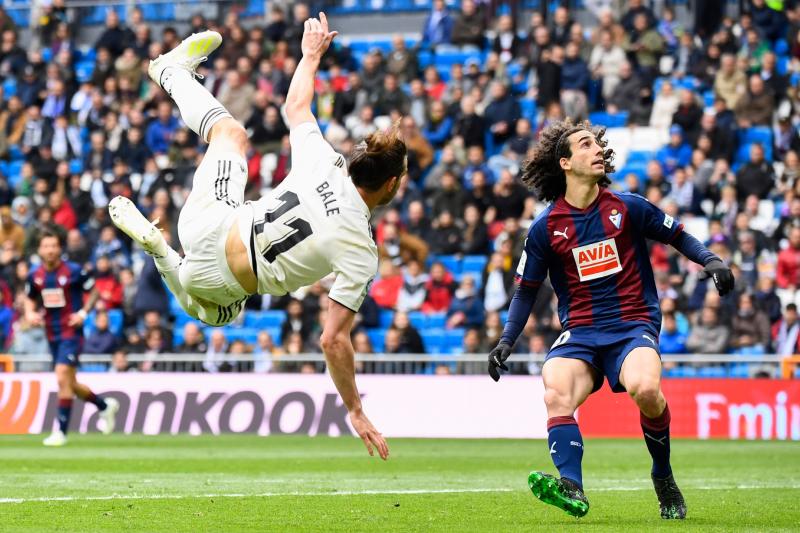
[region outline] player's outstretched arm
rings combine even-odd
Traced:
[[[386,460],[389,454],[388,445],[383,437],[372,424],[363,412],[361,400],[355,381],[354,349],[350,339],[350,334],[356,313],[333,300],[329,302],[328,315],[321,338],[321,343],[328,365],[328,370],[343,401],[348,410],[351,423],[359,436],[364,442],[370,455],[373,455],[373,446],[376,448],[381,458]]]
[[[671,244],[677,250],[689,259],[696,263],[704,266],[704,269],[699,278],[702,280],[710,278],[713,280],[718,291],[721,297],[725,295],[734,289],[735,280],[731,269],[723,263],[721,259],[714,254],[694,237],[685,231],[681,230],[675,237]]]
[[[322,57],[338,32],[334,31],[329,31],[327,19],[324,13],[320,12],[319,19],[312,18],[305,21],[304,31],[301,46],[303,56],[298,64],[290,84],[285,105],[285,114],[291,129],[304,122],[314,122],[315,119],[311,111],[311,104],[314,97],[314,83],[317,70]]]

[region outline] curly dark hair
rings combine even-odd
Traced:
[[[594,127],[587,121],[582,121],[575,123],[568,119],[564,121],[554,123],[548,126],[541,132],[539,141],[530,159],[524,162],[522,168],[521,179],[534,193],[541,200],[549,202],[555,200],[566,193],[566,177],[565,172],[560,165],[560,158],[572,156],[568,137],[576,132],[586,130],[594,134],[599,144],[604,150],[605,175],[598,182],[599,187],[607,187],[611,182],[607,175],[615,171],[613,163],[614,153],[611,148],[606,148],[608,140],[604,139],[605,127]]]

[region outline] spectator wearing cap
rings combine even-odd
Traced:
[[[737,197],[739,202],[743,202],[750,195],[754,195],[760,199],[766,199],[774,185],[775,178],[772,166],[765,160],[764,149],[760,143],[753,143],[750,147],[750,160],[740,167],[736,175],[736,181]]]
[[[453,20],[448,11],[444,0],[433,0],[431,13],[427,17],[423,26],[421,45],[426,48],[434,48],[441,44],[450,44],[453,24]]]
[[[775,109],[775,101],[774,96],[765,86],[764,80],[759,75],[755,74],[749,77],[747,93],[739,99],[734,109],[737,119],[742,127],[759,126],[770,126],[772,122],[773,113]]]
[[[663,147],[657,152],[656,159],[661,165],[664,174],[670,175],[677,169],[687,166],[691,160],[692,151],[690,145],[684,140],[683,129],[678,125],[672,125],[669,131],[670,137],[669,144]]]
[[[479,11],[474,0],[463,0],[461,3],[461,10],[453,23],[451,38],[451,43],[456,46],[467,47],[483,48],[484,44],[485,20],[484,14]]]

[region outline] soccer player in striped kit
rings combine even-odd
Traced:
[[[660,387],[661,363],[658,347],[661,314],[646,242],[647,238],[671,245],[692,261],[704,266],[703,276],[712,278],[721,296],[732,290],[734,282],[730,269],[696,239],[684,231],[680,223],[637,194],[611,192],[607,175],[613,171],[613,150],[607,148],[603,129],[592,129],[589,124],[564,121],[546,127],[533,155],[523,166],[522,181],[549,205],[531,224],[516,274],[518,283],[501,340],[489,356],[489,374],[497,381],[513,346],[530,315],[539,287],[548,274],[558,299],[558,311],[563,330],[550,349],[542,369],[548,418],[548,449],[561,478],[540,472],[531,472],[528,485],[536,497],[577,517],[586,515],[590,505],[584,493],[581,464],[584,446],[574,411],[602,384],[604,375],[614,392],[627,392],[639,408],[645,442],[653,460],[651,475],[663,519],[683,519],[686,514],[686,504],[673,476],[670,463],[669,408]]]
[[[101,411],[100,417],[104,422],[103,433],[108,434],[113,431],[119,404],[115,399],[98,396],[87,385],[77,382],[76,373],[83,341],[83,323],[98,298],[92,274],[75,263],[62,261],[61,237],[56,231],[47,229],[40,232],[38,253],[42,263],[30,272],[26,286],[27,295],[25,307],[27,322],[33,326],[45,326],[58,384],[58,427],[44,441],[45,446],[64,446],[67,442],[67,434],[74,395],[94,405]],[[84,295],[87,291],[89,296],[84,304]]]

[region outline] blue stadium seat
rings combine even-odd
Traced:
[[[735,378],[750,378],[750,369],[748,364],[744,363],[736,363],[729,365],[728,371],[728,376]]]
[[[789,45],[786,39],[779,39],[775,41],[773,51],[776,55],[780,56],[784,56],[788,55],[789,51]]]
[[[80,371],[88,373],[102,373],[107,372],[108,368],[106,364],[100,363],[86,363],[80,365]]]
[[[698,377],[716,378],[720,378],[725,377],[727,373],[725,368],[721,366],[709,366],[705,367],[701,367],[698,371]]]
[[[24,162],[19,160],[12,160],[8,165],[8,173],[7,175],[9,183],[12,187],[16,187],[16,185],[20,182],[21,178],[21,170]]]
[[[83,169],[83,163],[81,159],[72,159],[69,163],[69,170],[71,174],[78,174],[82,173]]]
[[[410,322],[412,326],[419,330],[426,328],[428,324],[428,317],[423,313],[419,311],[413,311],[408,313],[409,322]]]
[[[383,328],[387,328],[391,326],[394,316],[394,310],[381,310],[379,316],[379,327]]]
[[[12,77],[8,77],[3,83],[3,87],[4,99],[7,100],[12,97],[16,95],[17,83],[16,78]]]
[[[243,326],[246,328],[266,329],[273,328],[280,328],[286,320],[286,315],[285,311],[279,310],[268,310],[264,311],[245,311]]]
[[[626,165],[629,165],[639,163],[639,164],[644,163],[645,165],[651,160],[655,159],[657,153],[649,151],[631,151],[628,155],[626,161]]]
[[[109,322],[109,330],[116,335],[121,335],[123,327],[124,319],[123,311],[119,309],[111,309],[107,311]]]
[[[369,338],[372,345],[374,351],[379,353],[383,352],[384,348],[385,340],[386,329],[380,328],[373,328],[367,330],[367,334]]]
[[[446,313],[431,313],[426,316],[426,328],[444,328],[445,326],[447,315]]]
[[[469,273],[481,276],[485,270],[488,259],[486,255],[469,255],[463,257],[462,264],[462,273]]]
[[[432,262],[438,262],[442,263],[449,272],[454,275],[460,274],[462,270],[461,260],[460,256],[454,255],[440,255],[434,257]]]
[[[532,99],[521,99],[519,102],[522,117],[527,119],[533,123],[537,122],[536,121],[537,111],[536,101]]]
[[[281,344],[281,328],[266,328],[262,329],[248,328],[235,328],[230,326],[222,328],[223,332],[229,343],[237,340],[241,340],[248,344],[255,345],[257,341],[258,334],[262,331],[267,331],[272,338],[275,344]]]
[[[456,328],[451,330],[446,330],[445,335],[445,342],[444,351],[448,353],[453,353],[452,348],[461,349],[463,345],[463,341],[466,331],[464,328]]]
[[[628,111],[622,111],[614,114],[602,111],[590,113],[590,120],[592,124],[605,126],[609,128],[616,127],[623,127],[627,124],[629,115]]]
[[[747,144],[759,142],[765,145],[772,145],[773,139],[772,129],[767,126],[752,126],[754,127],[745,128],[738,130],[738,139],[740,144]]]
[[[442,353],[445,349],[445,330],[441,328],[430,328],[420,331],[421,335],[426,352],[436,354]]]
[[[80,83],[84,83],[89,81],[93,73],[94,67],[94,62],[82,61],[77,63],[75,67],[76,77]]]

